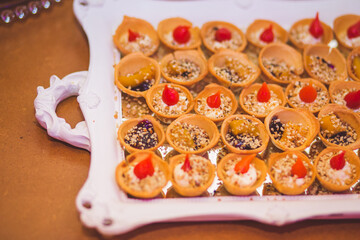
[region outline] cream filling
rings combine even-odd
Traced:
[[[347,161],[342,169],[338,170],[331,168],[328,171],[328,177],[337,182],[341,185],[345,185],[346,183],[344,182],[350,179],[351,179],[351,168],[349,163]]]
[[[227,171],[226,173],[229,177],[230,178],[230,182],[233,184],[239,185],[241,187],[247,187],[251,186],[256,182],[257,178],[257,173],[256,168],[252,165],[254,164],[250,164],[249,169],[246,173],[242,174],[236,174],[233,168]]]

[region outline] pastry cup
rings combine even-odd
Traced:
[[[175,50],[187,50],[196,48],[200,46],[201,44],[200,29],[197,27],[193,27],[192,23],[189,21],[183,18],[177,17],[173,17],[175,18],[171,18],[165,19],[159,22],[157,31],[161,42],[169,48]],[[184,44],[180,44],[176,43],[174,46],[167,36],[170,36],[171,41],[173,39],[172,34],[173,30],[179,26],[190,26],[189,32],[190,30],[191,37],[188,43]]]
[[[222,124],[220,132],[221,138],[223,142],[229,151],[235,153],[248,155],[249,154],[253,154],[261,152],[265,150],[267,146],[269,141],[269,137],[266,131],[264,124],[258,119],[254,117],[247,115],[238,114],[236,115],[232,115],[226,118]],[[236,119],[237,118],[250,120],[256,128],[256,124],[259,131],[259,136],[262,141],[262,145],[259,147],[255,149],[247,150],[243,150],[235,147],[230,144],[226,139],[226,133],[227,135],[229,129],[229,125],[232,121]]]
[[[266,130],[270,137],[273,144],[278,148],[284,151],[290,150],[297,151],[302,151],[309,146],[317,135],[319,131],[320,127],[319,121],[315,117],[310,111],[303,109],[295,109],[284,107],[277,107],[265,118],[264,122]],[[294,148],[288,147],[283,144],[278,140],[276,140],[270,130],[270,124],[273,117],[277,117],[281,123],[286,123],[291,122],[301,124],[307,126],[309,129],[307,133],[305,142],[299,146]]]
[[[207,49],[214,53],[221,49],[216,50],[212,43],[211,42],[207,40],[206,36],[210,29],[215,27],[219,28],[220,27],[224,27],[233,33],[231,34],[235,33],[239,35],[241,39],[241,44],[238,48],[234,49],[229,49],[231,50],[238,51],[240,52],[244,50],[247,44],[247,41],[244,33],[236,26],[235,25],[228,22],[220,21],[211,21],[203,24],[201,28],[201,32],[200,32],[203,43]]]
[[[231,100],[231,110],[226,116],[219,118],[213,118],[209,116],[204,115],[213,121],[217,124],[224,120],[227,116],[233,115],[236,111],[237,107],[237,101],[235,96],[233,92],[230,90],[217,84],[213,83],[211,83],[205,87],[203,91],[201,91],[195,99],[194,112],[195,110],[196,114],[203,115],[202,113],[199,112],[198,108],[199,104],[198,100],[202,98],[206,98],[218,92],[218,91],[225,96],[229,97]]]
[[[245,187],[241,187],[234,184],[227,178],[226,173],[224,169],[226,163],[234,159],[242,159],[245,155],[233,153],[230,153],[223,157],[217,166],[217,174],[220,180],[222,180],[225,188],[227,191],[233,195],[249,195],[255,192],[256,188],[260,187],[265,180],[265,179],[267,175],[267,169],[266,165],[263,160],[261,160],[255,157],[251,162],[254,166],[260,173],[260,175],[252,186]]]
[[[356,56],[360,56],[360,47],[353,49],[348,56],[346,61],[347,69],[349,75],[352,79],[356,81],[360,81],[360,76],[356,76],[354,72],[353,71],[353,58]]]
[[[211,185],[212,184],[215,177],[215,167],[211,162],[211,161],[203,157],[195,155],[197,158],[201,158],[206,164],[206,168],[208,169],[209,175],[204,184],[203,184],[199,186],[189,186],[185,187],[180,185],[176,182],[174,174],[174,170],[177,165],[182,164],[185,160],[186,154],[181,154],[173,157],[169,159],[170,163],[169,165],[170,173],[170,179],[172,183],[173,187],[177,193],[183,196],[188,197],[193,197],[202,195]],[[191,161],[191,155],[190,157],[190,163]]]
[[[208,67],[211,74],[224,86],[234,88],[245,87],[251,84],[252,83],[259,77],[260,73],[260,69],[253,63],[249,60],[246,54],[241,53],[226,49],[222,49],[210,57],[208,61]],[[227,57],[238,61],[245,66],[247,66],[251,67],[254,71],[248,79],[239,83],[234,83],[216,74],[215,67],[224,67],[225,65],[225,61]]]
[[[306,44],[299,42],[292,36],[291,32],[298,27],[303,26],[309,26],[310,28],[310,25],[314,19],[315,18],[309,18],[307,19],[303,19],[296,22],[292,25],[289,31],[289,39],[292,44],[297,48],[300,49],[300,50],[305,48],[306,46]],[[330,26],[321,21],[320,22],[323,29],[323,35],[320,42],[324,44],[328,44],[333,38],[333,34],[332,30]]]
[[[152,148],[144,149],[149,151],[153,151],[160,147],[165,141],[165,134],[163,128],[157,120],[153,117],[149,115],[145,115],[139,118],[135,118],[127,120],[121,124],[118,130],[118,141],[119,139],[121,145],[125,147],[126,150],[130,153],[141,151],[145,151],[140,149],[135,148],[131,146],[125,142],[124,138],[129,130],[138,124],[140,121],[145,120],[149,120],[152,124],[155,132],[156,132],[158,139],[158,144]]]
[[[293,108],[302,109],[306,109],[313,113],[315,113],[319,112],[322,107],[329,103],[330,98],[326,86],[320,82],[314,79],[308,78],[304,78],[306,79],[299,79],[290,83],[286,88],[285,93],[286,99],[288,104]],[[325,103],[324,101],[324,104],[320,106],[315,108],[315,107],[311,109],[311,108],[308,107],[319,99],[315,99],[314,102],[310,103],[307,103],[303,102],[305,105],[303,107],[299,107],[295,105],[289,100],[290,92],[291,90],[295,88],[295,84],[297,80],[298,81],[307,85],[311,84],[310,83],[310,82],[316,87],[321,89],[322,91],[326,92],[326,97],[327,99]],[[302,101],[299,97],[299,101],[301,101],[302,103]]]
[[[254,116],[260,119],[264,118],[268,115],[268,111],[267,113],[260,113],[252,110],[245,106],[245,97],[248,95],[257,91],[261,88],[262,84],[258,83],[254,83],[246,88],[244,88],[240,94],[239,98],[239,102],[242,109],[248,114],[252,116]],[[276,94],[281,103],[279,106],[285,106],[286,102],[285,96],[282,87],[278,85],[274,84],[269,84],[267,85],[269,89],[269,90]],[[271,100],[272,99],[268,100],[271,101]]]
[[[164,83],[155,86],[149,90],[146,96],[146,100],[147,104],[151,111],[155,113],[157,117],[158,118],[162,121],[166,123],[171,122],[175,119],[182,115],[189,113],[192,110],[194,103],[193,97],[189,90],[185,87],[175,84],[168,83]],[[175,115],[170,115],[160,112],[154,108],[154,95],[160,91],[162,92],[165,86],[166,85],[167,85],[171,88],[176,88],[185,93],[186,97],[187,98],[189,102],[186,111],[180,113]]]
[[[167,127],[166,132],[166,139],[169,144],[178,152],[181,153],[185,153],[200,154],[207,151],[213,147],[218,143],[219,137],[219,132],[216,125],[211,120],[206,117],[200,115],[192,114],[187,114],[181,116],[175,120]],[[177,122],[190,124],[196,126],[206,131],[209,136],[209,141],[210,141],[208,145],[200,149],[193,151],[187,151],[175,144],[171,137],[171,132]]]
[[[349,50],[353,49],[357,46],[353,46],[348,40],[347,33],[348,28],[359,21],[360,21],[360,15],[348,14],[337,17],[334,21],[333,26],[334,32],[337,40],[340,44],[343,47]]]
[[[162,193],[162,188],[166,185],[170,178],[170,173],[168,164],[159,157],[153,152],[149,151],[142,151],[140,152],[136,152],[131,154],[123,161],[117,166],[115,176],[116,174],[116,180],[121,189],[132,196],[139,198],[154,198],[158,196],[158,195]],[[158,167],[165,177],[165,181],[162,185],[155,188],[151,191],[147,192],[148,191],[142,191],[136,190],[130,187],[125,181],[123,174],[127,172],[131,166],[136,166],[136,164],[145,159],[150,153],[151,157],[152,155],[151,160],[154,167]]]
[[[280,153],[275,153],[271,154],[268,160],[268,172],[271,179],[275,188],[280,192],[283,194],[290,195],[297,195],[302,193],[314,182],[315,178],[315,168],[311,163],[311,162],[306,155],[298,151],[292,150],[293,151],[288,151]],[[272,166],[280,159],[284,158],[285,157],[289,155],[295,155],[303,161],[305,161],[308,165],[312,173],[311,179],[307,182],[300,186],[296,186],[296,185],[292,187],[284,185],[281,183],[275,180],[274,176],[271,173]]]
[[[335,48],[331,48],[328,46],[324,44],[316,44],[314,45],[308,45],[304,50],[303,55],[303,59],[306,72],[308,73],[310,77],[328,85],[330,82],[321,79],[313,73],[311,71],[311,67],[309,66],[310,62],[308,61],[310,61],[309,57],[315,55],[313,56],[318,56],[324,59],[329,62],[335,66],[337,75],[338,75],[338,79],[336,80],[343,80],[347,79],[348,75],[347,74],[346,61],[344,57],[340,52],[339,50]]]
[[[258,59],[260,68],[263,73],[262,77],[263,76],[265,81],[280,84],[288,84],[292,80],[286,81],[282,80],[272,75],[264,65],[263,60],[266,59],[275,59],[279,61],[284,62],[289,66],[294,66],[294,73],[300,77],[304,70],[303,66],[302,57],[300,53],[293,48],[283,43],[277,43],[272,43],[268,45],[261,49]]]
[[[350,187],[356,183],[359,180],[360,176],[360,161],[358,156],[351,150],[347,148],[339,147],[329,147],[325,149],[317,156],[317,157],[314,162],[314,164],[316,171],[316,177],[323,187],[330,191],[335,192],[342,192],[350,189]],[[317,169],[320,158],[326,154],[332,152],[336,153],[336,155],[340,153],[341,151],[345,151],[345,160],[350,163],[356,166],[356,172],[353,181],[350,182],[352,183],[342,185],[336,184],[333,183],[326,179],[318,173]]]
[[[113,37],[113,41],[116,46],[122,54],[126,55],[130,53],[135,52],[125,48],[128,43],[128,30],[131,29],[132,31],[147,35],[152,41],[154,45],[154,47],[148,51],[142,52],[145,56],[149,56],[155,53],[159,46],[160,42],[156,31],[152,25],[148,22],[142,19],[131,17],[125,15],[122,22],[118,27]]]
[[[345,106],[343,106],[336,104],[328,104],[321,109],[318,115],[318,119],[320,119],[325,115],[329,115],[327,114],[333,113],[340,119],[348,124],[356,131],[357,137],[356,141],[346,146],[346,147],[351,149],[354,150],[359,148],[360,146],[360,116],[349,109]],[[320,131],[319,136],[320,138],[326,146],[339,146],[338,144],[332,143],[323,136]]]
[[[269,44],[260,40],[260,36],[263,31],[271,25],[272,25],[272,29],[274,34],[274,41],[272,42],[279,42],[286,43],[288,40],[288,35],[287,31],[278,24],[275,22],[268,20],[261,19],[257,19],[249,25],[246,31],[246,37],[249,42],[253,45],[258,48],[262,48]]]
[[[157,61],[149,57],[144,56],[142,53],[138,52],[136,53],[132,53],[128,55],[121,59],[119,63],[115,67],[115,83],[120,90],[134,97],[145,97],[148,90],[144,91],[134,91],[129,89],[122,84],[119,80],[119,76],[125,76],[128,74],[132,74],[147,66],[151,64],[155,67],[155,82],[152,87],[153,87],[160,82],[160,78],[161,76],[159,64],[158,65]]]
[[[338,80],[340,81],[335,81],[330,84],[329,89],[330,98],[332,102],[333,103],[341,105],[345,105],[346,103],[344,99],[344,98],[339,99],[336,97],[337,93],[342,91],[348,89],[348,90],[353,89],[356,91],[360,90],[360,82],[354,81],[350,81]]]
[[[191,86],[196,83],[203,79],[208,73],[208,68],[206,60],[202,54],[201,50],[197,49],[199,50],[179,50],[168,54],[163,57],[160,62],[160,68],[162,75],[167,81],[181,85],[186,86]],[[199,66],[200,70],[199,76],[193,79],[186,81],[181,81],[177,79],[170,77],[164,70],[167,66],[170,61],[172,61],[173,60],[187,60],[192,62]]]

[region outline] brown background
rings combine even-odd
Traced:
[[[90,161],[90,154],[86,151],[72,147],[49,137],[44,129],[42,129],[35,119],[33,102],[37,94],[36,90],[37,86],[49,87],[49,77],[54,73],[61,78],[70,73],[87,69],[89,61],[89,51],[87,39],[72,11],[72,1],[64,0],[62,3],[38,15],[10,25],[0,25],[0,239],[97,239],[101,237],[96,231],[83,227],[75,207],[75,198],[86,179]],[[313,220],[293,224],[282,227],[273,227],[250,221],[199,223],[163,223],[149,225],[117,237],[119,239],[200,239],[236,239],[240,238],[261,239],[354,239],[360,235],[360,220]],[[72,126],[83,119],[75,97],[73,97],[60,104],[57,111],[60,116],[66,118]]]

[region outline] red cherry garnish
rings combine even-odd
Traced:
[[[266,83],[267,82],[263,82],[263,83],[257,94],[257,100],[260,102],[268,102],[270,100],[271,96],[270,91]]]
[[[311,81],[310,84],[306,86],[305,86],[300,90],[299,95],[300,99],[304,102],[306,103],[310,103],[314,102],[317,97],[317,92],[315,88],[313,87]]]
[[[185,160],[183,166],[180,168],[184,171],[187,172],[191,170],[192,168],[190,164],[189,158],[189,154],[186,154]]]
[[[243,174],[248,172],[250,163],[255,158],[256,154],[250,154],[252,155],[247,155],[245,156],[235,165],[234,170],[236,173],[240,173]]]
[[[360,90],[352,92],[349,92],[344,98],[344,99],[346,102],[346,106],[351,109],[356,109],[360,108]]]
[[[333,169],[337,170],[341,170],[345,165],[345,161],[344,154],[345,156],[345,151],[342,151],[341,153],[337,155],[332,157],[330,160],[330,164]]]
[[[320,22],[319,17],[319,15],[317,11],[316,17],[312,22],[310,26],[309,31],[313,37],[318,38],[322,36],[323,34],[323,29]]]
[[[220,91],[220,90],[214,94],[209,96],[206,100],[209,107],[212,108],[219,108],[221,104]]]
[[[292,167],[291,172],[292,176],[297,175],[298,178],[304,178],[306,176],[307,172],[307,171],[301,159],[298,157],[295,163]]]
[[[151,154],[149,154],[146,158],[138,163],[134,168],[134,173],[137,178],[142,179],[148,176],[152,176],[154,172],[154,168],[151,159]]]
[[[169,106],[172,106],[178,103],[179,99],[179,95],[177,91],[176,90],[172,88],[168,88],[168,87],[166,84],[162,94],[162,98],[163,102]]]
[[[272,26],[270,23],[270,26],[264,30],[260,36],[260,40],[267,43],[273,42],[274,38],[274,34],[272,30]]]
[[[173,32],[173,37],[175,41],[181,44],[183,44],[187,43],[190,39],[191,35],[190,36],[189,26],[179,26],[175,28]]]
[[[228,29],[224,28],[221,28],[217,30],[215,34],[215,40],[221,42],[226,40],[230,40],[232,38],[232,34],[231,33]]]
[[[136,32],[134,32],[129,29],[128,30],[128,41],[131,42],[136,41],[136,39],[140,37],[140,34]]]
[[[355,38],[360,36],[360,21],[358,21],[358,22],[348,28],[347,33],[348,38],[350,39]]]

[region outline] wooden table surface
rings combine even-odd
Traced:
[[[49,87],[49,77],[54,74],[61,78],[70,73],[87,69],[89,62],[89,48],[86,36],[76,19],[72,10],[72,1],[65,0],[60,4],[24,21],[8,25],[0,25],[0,166],[0,239],[97,239],[102,237],[94,230],[85,228],[81,223],[75,205],[76,196],[87,177],[90,160],[90,153],[50,138],[45,131],[36,121],[33,102],[37,94],[37,86]],[[184,223],[161,223],[149,225],[116,237],[116,239],[241,239],[352,239],[356,236],[360,236],[360,220],[309,220],[280,227],[270,226],[251,221]],[[59,104],[57,111],[58,115],[67,119],[73,128],[83,118],[75,96]]]

